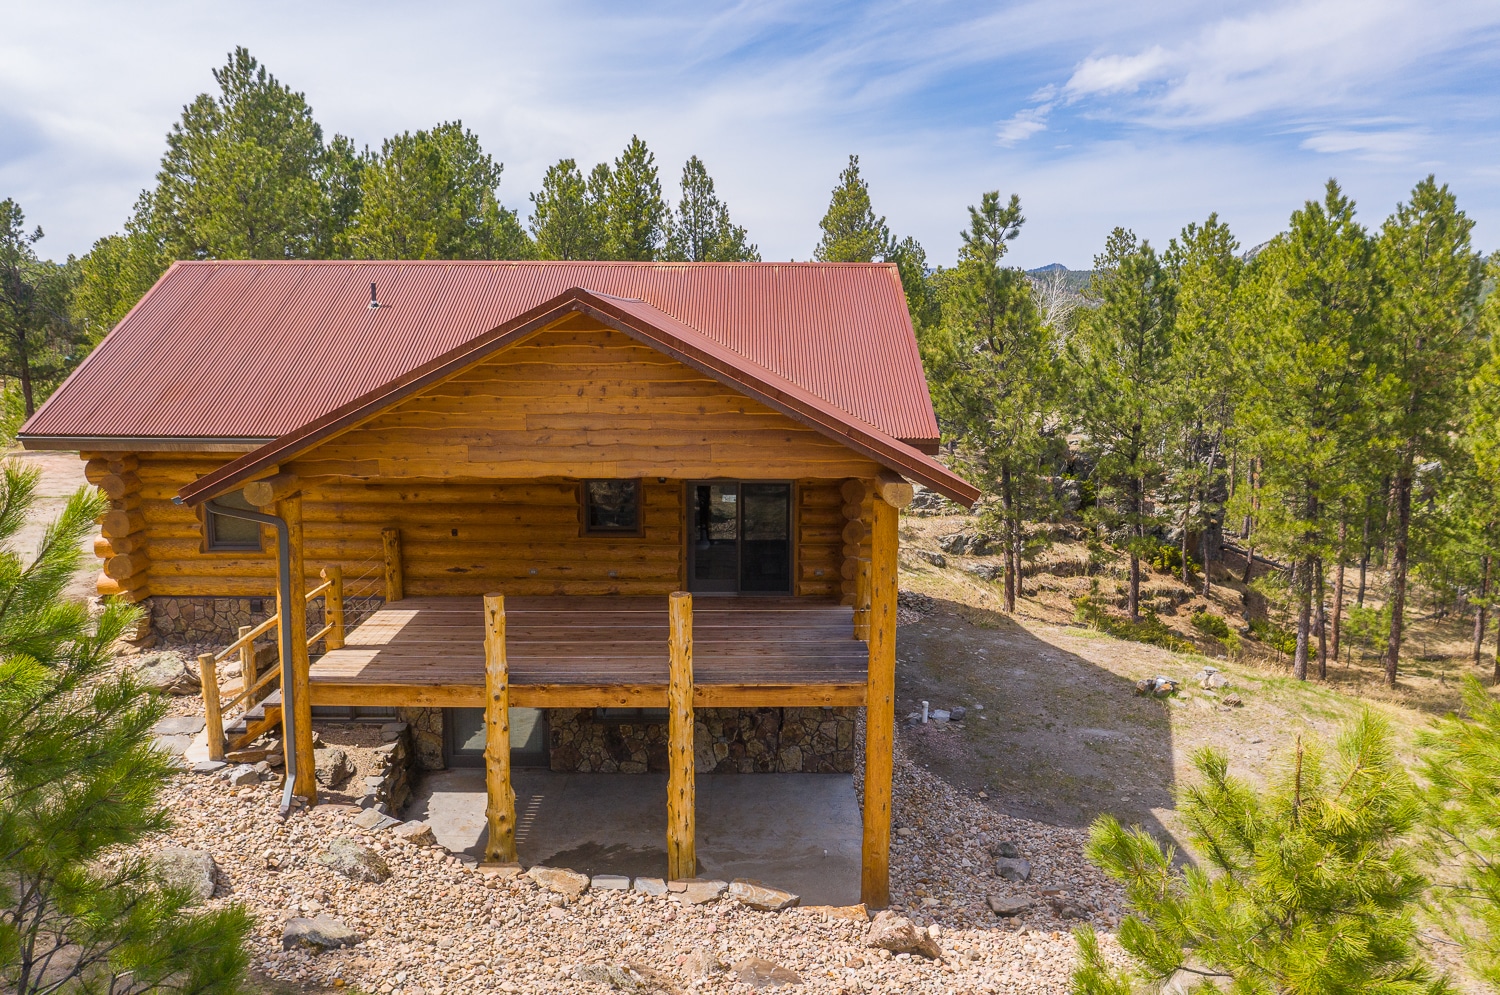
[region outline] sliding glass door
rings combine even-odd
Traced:
[[[694,592],[790,594],[792,561],[791,536],[791,487],[790,483],[708,481],[689,484],[690,537],[689,542],[689,589]]]

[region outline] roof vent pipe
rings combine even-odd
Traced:
[[[370,296],[369,309],[373,310],[377,309],[381,306],[377,298],[377,289],[376,284],[372,282],[370,285]]]

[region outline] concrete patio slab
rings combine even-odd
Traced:
[[[709,878],[751,878],[801,895],[802,904],[844,905],[859,902],[861,817],[850,775],[801,773],[701,776],[696,780],[698,876]],[[514,774],[518,848],[521,864],[566,867],[588,875],[666,876],[666,777],[654,774],[580,774],[520,769]],[[486,839],[484,772],[480,768],[426,772],[404,817],[429,823],[439,842],[451,851],[480,859]]]

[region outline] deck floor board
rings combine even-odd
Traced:
[[[852,609],[827,599],[740,597],[696,599],[693,619],[695,698],[697,705],[832,705],[863,704],[867,665],[867,644],[852,637]],[[513,704],[560,707],[666,704],[668,617],[666,597],[512,597],[506,602],[506,642]],[[481,598],[408,598],[381,609],[347,635],[345,645],[313,662],[310,674],[315,704],[376,704],[481,705],[484,685],[483,614]]]

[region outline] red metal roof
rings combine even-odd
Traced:
[[[388,261],[207,261],[176,263],[25,425],[20,440],[34,448],[90,439],[270,440],[307,424],[573,288],[640,300],[852,417],[923,450],[933,450],[939,434],[897,272],[891,264]],[[369,284],[376,283],[381,307],[369,308]]]
[[[181,489],[178,497],[192,506],[234,487],[274,464],[289,462],[320,443],[472,365],[572,313],[584,313],[670,355],[684,363],[747,394],[888,467],[967,505],[978,499],[979,491],[928,455],[836,407],[771,370],[727,348],[646,302],[573,288],[449,352],[227,464]]]

